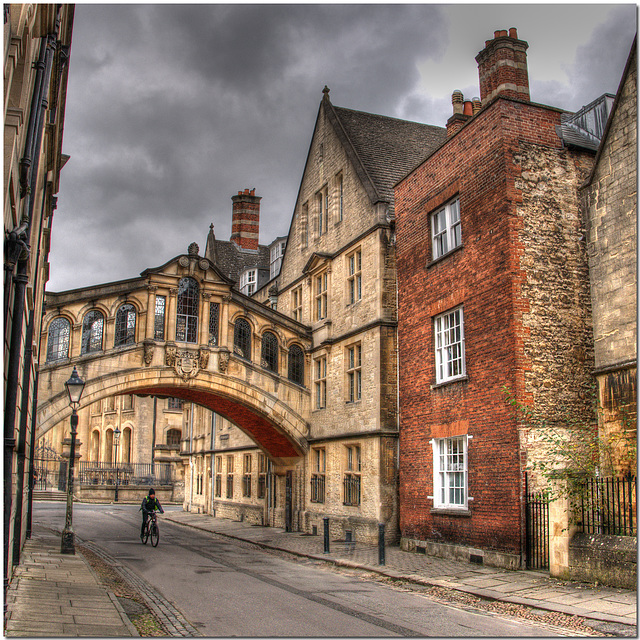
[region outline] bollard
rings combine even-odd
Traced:
[[[385,565],[385,539],[384,537],[385,527],[384,523],[379,523],[378,528],[378,549],[379,565]]]
[[[329,517],[323,517],[324,525],[324,553],[326,554],[330,553],[329,530]]]

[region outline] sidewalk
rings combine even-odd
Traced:
[[[7,615],[5,633],[7,637],[61,636],[82,637],[125,637],[138,636],[137,632],[114,595],[107,591],[99,582],[81,554],[66,555],[60,554],[60,537],[35,525],[31,538],[26,543],[21,559],[7,592]]]
[[[289,533],[279,528],[255,526],[246,523],[186,512],[175,511],[165,513],[163,519],[202,530],[256,543],[266,548],[285,551],[298,555],[374,572],[394,578],[400,578],[427,585],[433,585],[461,591],[484,598],[528,606],[604,622],[635,626],[637,622],[637,591],[562,581],[551,578],[545,572],[523,571],[510,571],[401,551],[398,547],[385,547],[385,566],[378,565],[378,546],[358,543],[354,545],[331,541],[329,554],[324,554],[323,535],[314,536],[295,532]]]

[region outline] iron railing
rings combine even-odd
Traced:
[[[526,565],[528,569],[549,569],[549,496],[543,492],[527,492],[525,506],[526,554]]]
[[[624,477],[607,477],[591,478],[582,482],[580,493],[579,520],[578,525],[584,533],[593,534],[602,534],[624,536],[637,536],[637,478],[630,474]]]
[[[344,505],[351,506],[356,506],[360,505],[361,499],[361,480],[359,475],[350,474],[346,474],[343,481],[344,493]]]
[[[325,499],[325,474],[313,474],[311,478],[311,494],[310,498],[311,502],[318,503],[324,503]]]
[[[175,480],[174,467],[169,463],[121,463],[117,464],[105,462],[80,461],[77,469],[79,485],[113,485],[117,482],[121,485],[172,485]]]

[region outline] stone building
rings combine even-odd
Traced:
[[[30,504],[31,468],[29,461],[35,443],[34,432],[38,351],[44,286],[48,278],[49,240],[62,168],[68,159],[61,151],[65,113],[67,78],[74,13],[74,5],[40,4],[4,4],[4,373],[4,564],[5,590],[18,561],[25,538],[30,534]]]
[[[332,537],[375,542],[379,523],[385,523],[388,539],[397,537],[397,324],[393,184],[444,140],[445,129],[337,107],[329,100],[329,90],[325,88],[315,125],[289,231],[288,241],[279,276],[254,295],[265,303],[277,294],[277,310],[311,327],[312,345],[309,351],[311,404],[309,419],[309,451],[291,479],[303,497],[296,525],[300,530],[311,533],[322,530],[324,516],[330,516]]]
[[[637,380],[637,53],[634,41],[592,171],[582,189],[582,195],[587,216],[587,244],[590,271],[595,353],[595,375],[597,380],[600,410],[599,421],[602,438],[607,439],[616,434],[627,433],[632,440],[636,440]],[[619,471],[636,471],[636,461],[624,446],[613,461]]]
[[[533,425],[564,426],[568,415],[586,425],[593,421],[589,396],[594,359],[588,263],[579,188],[591,171],[599,133],[585,113],[578,117],[530,101],[525,42],[513,30],[497,32],[478,55],[480,98],[465,102],[460,91],[452,94],[454,113],[447,124],[448,140],[396,186],[399,339],[400,433],[400,527],[403,547],[514,568],[523,566],[525,550],[524,505],[525,470],[542,456],[550,456]],[[504,397],[506,390],[518,404],[532,407],[533,422],[523,422]],[[591,108],[606,110],[606,96]],[[540,479],[530,475],[530,485]]]

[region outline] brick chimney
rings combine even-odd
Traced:
[[[231,241],[235,243],[240,249],[254,250],[258,250],[259,237],[260,197],[255,195],[255,189],[246,189],[243,191],[239,191],[237,195],[232,197],[232,226]]]
[[[528,43],[517,38],[517,31],[515,27],[508,30],[495,31],[493,40],[486,41],[485,47],[476,57],[479,71],[480,95],[482,105],[484,105],[498,94],[527,101],[530,100],[526,51],[528,47]]]
[[[447,132],[447,136],[450,137],[459,131],[462,127],[472,116],[472,103],[464,100],[464,96],[460,90],[456,89],[452,95],[452,100],[453,114],[448,120],[446,124]]]

